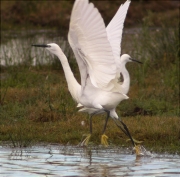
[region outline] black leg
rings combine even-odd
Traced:
[[[115,123],[118,127],[119,128],[128,136],[128,135],[124,128],[120,127],[122,126],[120,125],[115,121],[118,119],[113,119]]]
[[[127,134],[125,135],[129,134],[128,135],[134,147],[135,145],[134,140],[133,140],[131,135],[125,123],[124,123],[120,120],[119,120],[124,127],[125,131],[126,129]]]
[[[115,122],[118,127],[129,137],[134,147],[135,145],[134,141],[125,123],[119,119],[116,119],[123,125],[124,129],[119,125],[118,124],[114,118],[114,120]]]
[[[109,111],[105,111],[107,112],[107,116],[105,122],[104,129],[103,130],[103,134],[104,134],[106,129],[108,120],[109,118],[110,112]]]

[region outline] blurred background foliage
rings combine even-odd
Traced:
[[[74,1],[52,1],[48,0],[38,1],[21,1],[1,1],[1,29],[5,30],[9,29],[13,30],[18,28],[19,29],[26,29],[30,27],[35,29],[39,28],[46,28],[62,30],[63,34],[67,34],[69,23],[71,11]],[[128,27],[138,26],[149,17],[151,11],[151,20],[149,26],[160,26],[164,22],[168,23],[172,26],[177,26],[177,22],[179,18],[179,1],[164,0],[156,1],[144,0],[134,1],[132,0],[130,7],[127,14],[127,17],[125,21],[125,26]],[[119,5],[125,2],[125,0],[107,1],[95,1],[91,0],[99,10],[106,24],[108,24],[111,19],[119,7]]]

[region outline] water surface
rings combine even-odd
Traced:
[[[20,31],[2,31],[2,42],[0,45],[0,65],[4,66],[8,66],[22,64],[22,63],[35,66],[40,64],[42,65],[52,63],[53,61],[54,56],[47,51],[43,49],[37,48],[30,46],[33,44],[41,44],[56,43],[60,46],[67,57],[69,59],[71,59],[73,54],[69,44],[66,39],[68,37],[63,37],[59,31],[51,30],[28,30],[24,31],[22,30]],[[134,34],[138,34],[140,30],[139,28],[134,28],[132,29],[124,30],[123,36],[122,49],[122,53],[127,53],[131,54],[132,46],[132,37]]]
[[[180,176],[180,158],[178,155],[160,154],[153,154],[150,156],[137,157],[131,153],[131,150],[117,147],[102,148],[96,147],[86,148],[71,146],[49,145],[44,146],[36,146],[29,148],[12,148],[1,146],[0,149],[0,176],[8,177],[9,176],[19,177],[20,176],[64,176],[68,177],[73,176],[84,176],[101,177],[110,176],[108,177],[117,176],[159,176],[163,177],[176,176]]]

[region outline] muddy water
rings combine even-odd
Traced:
[[[44,146],[36,146],[29,148],[18,148],[0,147],[0,176],[6,177],[11,176],[19,177],[22,176],[81,176],[103,177],[108,176],[110,177],[115,176],[159,176],[163,177],[176,176],[180,176],[180,158],[178,155],[160,154],[151,154],[151,156],[136,157],[135,155],[131,153],[131,150],[120,148],[115,147],[107,148],[103,149],[98,147],[84,148],[80,147],[52,145],[48,145]]]

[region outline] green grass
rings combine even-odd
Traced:
[[[34,67],[25,63],[15,66],[1,67],[0,110],[0,142],[2,143],[6,141],[10,142],[13,147],[24,147],[41,142],[54,142],[64,144],[78,144],[81,140],[83,134],[87,134],[89,130],[88,115],[86,114],[77,112],[76,104],[72,99],[68,91],[63,71],[61,66],[58,60],[54,63],[43,66],[39,65]],[[139,65],[132,63],[127,65],[131,78],[131,85],[129,95],[130,99],[122,102],[117,109],[118,114],[128,126],[132,136],[136,139],[144,141],[144,145],[147,149],[155,151],[167,151],[173,153],[180,153],[180,133],[179,102],[179,40],[178,28],[170,29],[164,26],[157,31],[149,31],[147,23],[145,23],[140,34],[134,38],[132,45],[133,52],[130,53],[132,56],[142,61],[144,65]],[[106,133],[109,139],[110,144],[124,146],[131,146],[130,142],[126,142],[127,137],[118,129],[112,120],[110,120],[107,129]],[[92,144],[100,144],[100,138],[105,119],[105,115],[99,115],[94,117],[93,122],[93,135],[91,141]],[[70,58],[70,64],[79,81],[78,69],[74,60]],[[85,125],[81,126],[81,121],[85,121]],[[30,57],[28,61],[33,60]]]

